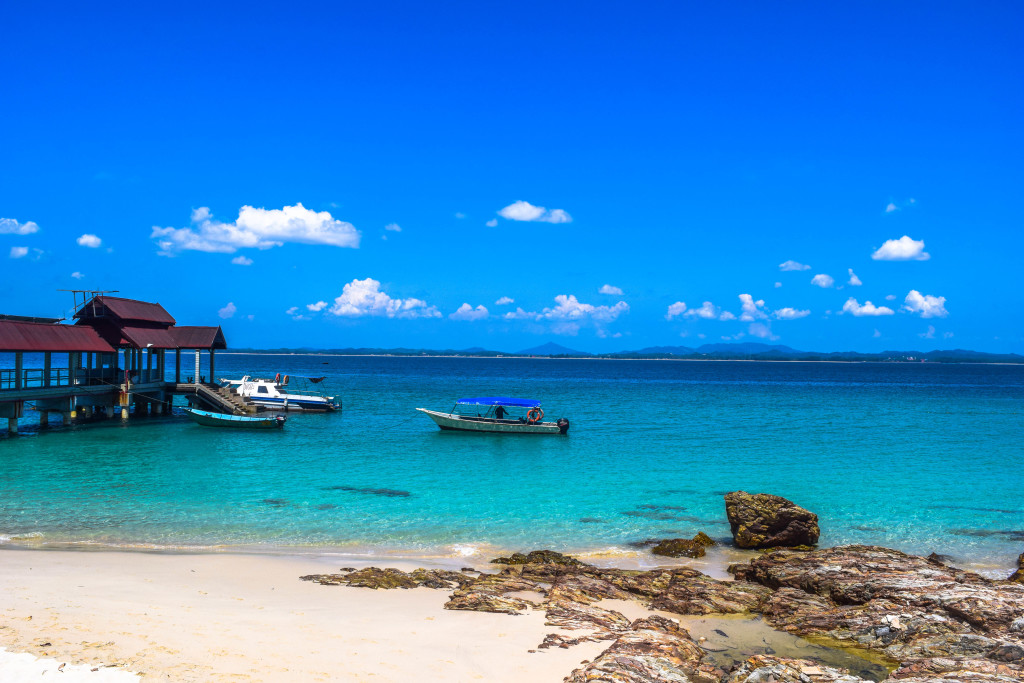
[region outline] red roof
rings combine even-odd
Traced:
[[[50,351],[65,352],[87,352],[114,353],[115,349],[102,339],[94,329],[86,326],[0,321],[0,351],[17,351],[40,352]]]
[[[177,349],[178,345],[172,333],[173,328],[168,329],[154,328],[124,327],[120,331],[124,341],[140,349],[150,347],[158,349]]]
[[[190,349],[227,349],[226,340],[220,327],[190,326],[176,326],[168,330],[175,340],[179,348]]]
[[[170,325],[174,325],[176,321],[160,304],[116,297],[102,296],[96,296],[76,313],[74,317],[83,320],[93,318],[94,304],[104,307],[97,310],[97,314],[101,316],[108,313],[124,321],[140,321]]]

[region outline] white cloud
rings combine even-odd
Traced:
[[[384,226],[384,231],[398,232],[402,232],[402,228],[398,224],[394,223],[391,223]]]
[[[508,320],[519,320],[536,319],[538,315],[534,312],[528,312],[518,306],[514,312],[505,313],[503,317]]]
[[[923,240],[914,240],[905,235],[897,240],[888,240],[872,254],[872,259],[877,260],[897,261],[918,260],[926,260],[930,259],[930,254],[924,251],[925,244]]]
[[[767,319],[767,314],[762,310],[766,303],[762,300],[754,301],[750,294],[740,294],[741,306],[742,312],[739,318],[742,321],[749,322],[760,319]]]
[[[237,265],[248,266],[253,264],[253,260],[242,255],[239,255],[231,260],[231,263]]]
[[[499,224],[498,223],[497,219],[492,219],[488,221],[484,224],[488,227],[495,227]]]
[[[675,317],[679,316],[686,312],[687,308],[685,302],[679,301],[669,305],[665,317],[666,320],[671,320]]]
[[[369,278],[362,280],[355,279],[350,283],[344,285],[342,294],[336,297],[330,311],[334,315],[348,317],[379,316],[390,318],[428,318],[441,317],[441,314],[436,307],[416,298],[403,299],[393,298],[380,290],[380,282]]]
[[[894,202],[891,202],[886,206],[885,211],[887,213],[891,213],[896,211],[900,209],[899,208]]]
[[[514,299],[510,297],[504,296],[495,301],[495,305],[508,305],[514,303]]]
[[[927,339],[934,339],[936,330],[934,326],[929,325],[926,332],[920,333],[918,335],[919,337]]]
[[[885,296],[885,299],[889,301],[893,301],[899,298],[895,295],[891,294]]]
[[[788,307],[787,307],[773,311],[773,315],[776,319],[783,320],[792,320],[802,318],[810,315],[811,311],[809,310],[800,310]]]
[[[608,295],[623,296],[623,291],[621,288],[607,284],[605,284],[599,289],[599,293]]]
[[[318,301],[318,302],[306,305],[307,310],[314,312],[318,312],[322,310],[328,306],[328,303],[324,301]]]
[[[928,295],[923,295],[916,290],[911,290],[905,298],[905,304],[901,309],[911,313],[919,313],[922,318],[945,317],[949,314],[944,305],[946,301],[946,297],[939,297]]]
[[[780,288],[782,287],[782,283],[780,282],[775,282],[774,284],[775,288]]]
[[[466,218],[466,214],[465,214],[461,212],[457,212],[453,215],[458,219],[462,219]]]
[[[709,301],[705,301],[700,308],[686,310],[684,314],[687,317],[707,319],[716,319],[719,315],[719,310]]]
[[[7,234],[26,235],[34,233],[39,230],[38,225],[32,221],[28,221],[24,223],[19,223],[16,219],[0,218],[0,234]]]
[[[717,317],[721,321],[730,321],[736,319],[736,315],[729,311],[724,311]]]
[[[81,246],[92,248],[97,248],[102,245],[102,241],[97,235],[86,233],[77,238],[76,242]]]
[[[756,322],[755,323],[751,323],[748,329],[749,334],[756,337],[772,340],[776,340],[780,338],[773,334],[768,324]]]
[[[875,338],[879,338],[883,335],[882,334],[876,327],[872,336]]]
[[[568,213],[561,209],[555,209],[549,210],[544,207],[535,206],[525,201],[519,200],[497,212],[502,217],[510,220],[523,221],[536,221],[552,223],[564,223],[571,222],[572,218]]]
[[[851,286],[861,286],[862,282],[852,269],[853,268],[849,268],[848,271],[849,275],[849,279],[847,284]]]
[[[588,318],[600,322],[610,322],[614,320],[621,314],[630,311],[627,302],[620,301],[613,306],[595,306],[590,304],[580,303],[574,295],[557,295],[555,299],[557,306],[543,309],[539,318],[551,320],[577,320]]]
[[[792,260],[788,260],[778,265],[781,271],[803,271],[808,270],[812,267]]]
[[[29,250],[28,247],[20,246],[12,246],[9,253],[9,257],[13,259],[17,259],[25,257],[28,253]]]
[[[469,303],[463,303],[457,310],[449,315],[449,318],[454,320],[473,321],[483,319],[488,317],[489,313],[488,309],[482,305],[478,305],[475,309]]]
[[[861,306],[855,298],[850,297],[843,306],[842,313],[850,313],[856,317],[892,315],[895,314],[893,310],[885,306],[877,307],[868,300]]]
[[[812,278],[811,283],[812,284],[822,288],[830,288],[834,286],[834,278],[826,274],[817,274]]]
[[[285,311],[286,315],[294,315],[298,313],[299,309],[297,306],[293,306],[291,307]]]
[[[220,318],[226,319],[230,318],[237,312],[237,307],[230,301],[226,306],[218,310],[218,314]]]
[[[232,253],[241,248],[268,249],[288,242],[358,248],[361,234],[352,224],[332,218],[329,212],[317,212],[307,209],[299,203],[293,206],[270,210],[245,205],[240,209],[238,219],[233,223],[222,223],[214,220],[208,208],[202,207],[192,212],[192,226],[184,228],[161,228],[155,225],[150,236],[157,241],[161,255],[170,256],[185,250],[221,253]]]
[[[85,277],[83,273],[76,271],[71,274],[71,278],[77,279],[81,279]]]
[[[948,331],[942,333],[942,338],[945,339],[949,339],[953,337],[955,333],[951,332],[948,332]]]

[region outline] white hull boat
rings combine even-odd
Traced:
[[[420,408],[416,409],[424,413],[434,421],[440,429],[448,431],[457,431],[514,434],[542,434],[563,435],[567,433],[569,428],[569,420],[561,418],[555,422],[542,422],[543,414],[538,401],[500,397],[486,398],[460,399],[449,413]],[[506,406],[512,408],[528,408],[525,417],[512,417]],[[476,407],[476,415],[472,414],[472,408],[467,415],[466,407]],[[480,407],[486,407],[486,411],[480,412]]]
[[[240,380],[220,380],[222,386],[258,405],[272,410],[283,411],[332,412],[341,408],[341,403],[333,396],[311,393],[292,393],[287,388],[291,378],[287,374],[282,378],[280,374],[272,380],[245,376]],[[313,384],[319,384],[324,378],[302,378]]]

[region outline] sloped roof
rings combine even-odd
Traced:
[[[176,326],[167,330],[173,337],[179,348],[188,349],[226,349],[227,345],[221,327],[199,326]]]
[[[177,349],[178,345],[172,333],[173,328],[168,329],[154,328],[123,327],[120,331],[124,341],[140,349],[149,347],[159,349]]]
[[[40,352],[50,351],[114,353],[115,349],[109,344],[92,327],[67,325],[4,321],[0,321],[0,351],[17,351]]]
[[[160,304],[116,297],[102,296],[96,296],[76,313],[74,317],[82,320],[92,318],[93,304],[100,304],[111,314],[124,321],[137,321],[155,323],[166,325],[174,325],[176,321]]]

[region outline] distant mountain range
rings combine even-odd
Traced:
[[[348,355],[441,356],[587,358],[630,359],[725,360],[760,360],[878,362],[942,362],[1007,363],[1024,364],[1024,355],[991,353],[959,349],[927,351],[887,351],[872,353],[847,351],[821,352],[800,351],[787,346],[746,342],[730,344],[721,343],[705,344],[695,348],[680,346],[655,346],[632,351],[596,354],[576,350],[551,342],[544,344],[517,352],[494,351],[478,347],[459,350],[449,349],[441,350],[402,348],[351,348],[329,349],[293,348],[261,349],[230,349],[235,353],[321,354]]]

